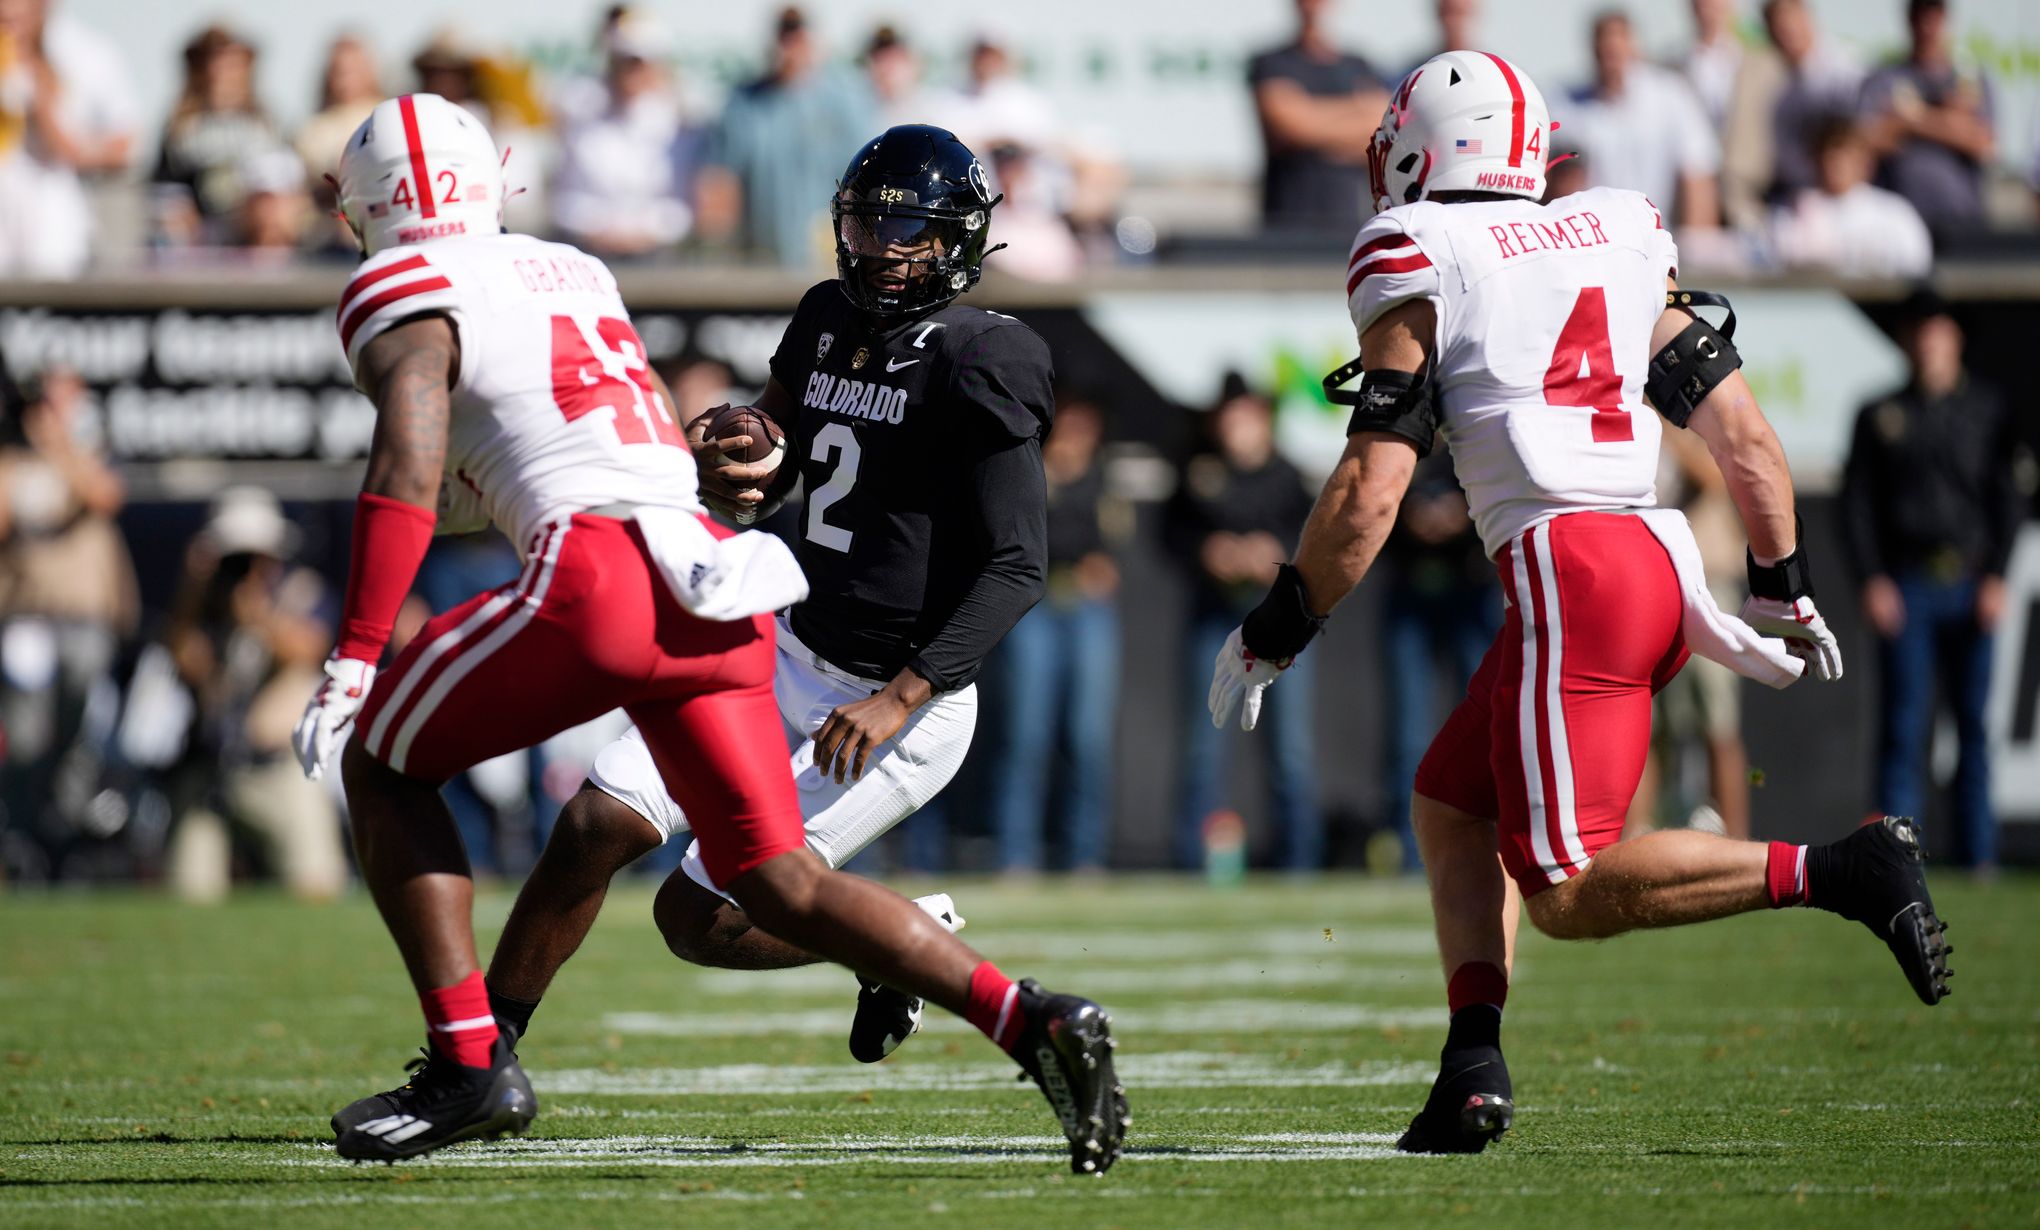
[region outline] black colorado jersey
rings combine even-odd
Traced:
[[[882,681],[910,665],[940,692],[972,681],[985,656],[1041,594],[1045,573],[1045,492],[1040,445],[1052,418],[1052,361],[1041,337],[1012,317],[952,303],[934,313],[882,324],[850,304],[832,279],[806,292],[771,362],[771,374],[799,406],[794,424],[785,424],[790,463],[797,464],[806,495],[795,550],[812,592],[790,615],[794,633],[808,647],[841,669]]]

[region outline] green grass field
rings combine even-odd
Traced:
[[[1260,882],[1228,894],[1161,878],[1066,886],[953,885],[973,942],[1007,968],[1100,999],[1113,1009],[1135,1118],[1128,1156],[1105,1180],[1074,1179],[1045,1104],[979,1036],[945,1017],[876,1069],[852,1062],[841,1038],[855,989],[836,968],[748,974],[694,970],[668,957],[649,923],[649,892],[621,891],[537,1015],[523,1057],[542,1099],[542,1116],[523,1140],[464,1146],[397,1168],[342,1163],[331,1151],[326,1116],[348,1098],[392,1085],[421,1032],[394,953],[364,896],[321,908],[258,896],[206,910],[129,892],[0,897],[0,1226],[34,1226],[791,1226],[1399,1226],[1476,1221],[1495,1226],[1995,1226],[2040,1224],[2040,881],[2015,877],[1983,889],[1943,876],[1936,891],[1957,948],[1956,996],[1932,1011],[1915,1002],[1886,953],[1855,925],[1807,911],[1580,946],[1527,937],[1506,1030],[1520,1108],[1518,1130],[1479,1158],[1408,1158],[1389,1146],[1427,1087],[1444,1020],[1424,898],[1412,885],[1346,880]],[[499,893],[477,910],[485,944],[508,909]]]

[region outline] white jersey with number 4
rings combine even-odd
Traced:
[[[1360,333],[1396,304],[1423,298],[1436,306],[1437,326],[1433,360],[1441,427],[1485,548],[1491,557],[1514,537],[1562,512],[1652,507],[1662,424],[1643,398],[1653,326],[1663,310],[1666,277],[1676,271],[1676,248],[1657,211],[1641,193],[1599,187],[1553,201],[1420,202],[1387,210],[1367,222],[1354,243],[1348,270],[1349,307]]]
[[[653,389],[646,352],[604,263],[568,246],[514,234],[442,239],[385,250],[362,264],[344,290],[335,319],[358,383],[362,350],[380,333],[420,314],[441,313],[453,324],[461,348],[440,504],[440,532],[470,532],[491,521],[521,547],[556,516],[619,502],[699,510],[694,463],[677,424]]]

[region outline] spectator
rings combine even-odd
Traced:
[[[1839,116],[1825,123],[1815,139],[1820,184],[1803,190],[1773,216],[1773,246],[1779,262],[1788,267],[1820,269],[1851,277],[1919,277],[1928,272],[1932,262],[1932,243],[1926,227],[1912,205],[1897,194],[1870,184],[1871,153],[1862,133],[1851,119]]]
[[[1368,148],[1386,107],[1387,89],[1371,65],[1360,56],[1340,51],[1331,41],[1326,19],[1332,0],[1296,0],[1299,28],[1293,43],[1255,55],[1248,70],[1265,149],[1262,195],[1263,226],[1273,229],[1349,232],[1372,211],[1367,172]]]
[[[1982,870],[1996,865],[1996,828],[1991,806],[1985,717],[1995,630],[2006,603],[2004,573],[2029,494],[2031,462],[2023,457],[2013,417],[1996,391],[1971,377],[1963,368],[1963,332],[1945,307],[1931,292],[1919,292],[1906,306],[1899,330],[1913,371],[1908,386],[1868,405],[1858,415],[1841,495],[1847,544],[1868,620],[1881,640],[1882,685],[1876,805],[1884,813],[1922,816],[1928,801],[1922,766],[1934,708],[1934,681],[1938,672],[1949,691],[1960,746],[1951,799],[1957,814],[1958,861]]]
[[[372,51],[363,37],[345,33],[331,43],[321,78],[321,90],[317,111],[299,128],[292,146],[314,182],[323,186],[323,175],[335,173],[346,142],[384,95]],[[321,201],[330,207],[330,193]]]
[[[1454,50],[1475,50],[1481,48],[1483,41],[1480,36],[1481,10],[1479,0],[1437,0],[1434,11],[1441,38],[1432,55]]]
[[[123,483],[79,436],[86,389],[74,372],[54,368],[24,391],[24,404],[0,426],[0,727],[1,761],[0,826],[51,842],[63,820],[50,812],[58,764],[81,730],[89,692],[111,669],[122,639],[132,632],[136,614],[135,581],[127,550],[114,520],[124,501]]]
[[[876,135],[868,120],[868,96],[845,88],[824,72],[808,21],[798,8],[783,8],[776,21],[771,64],[766,74],[734,92],[711,142],[697,189],[697,205],[704,234],[718,238],[733,236],[740,247],[787,266],[804,267],[821,263],[833,254],[825,218],[834,183],[861,143]]]
[[[1565,135],[1581,156],[1590,185],[1636,189],[1661,206],[1680,228],[1714,229],[1721,224],[1716,176],[1720,168],[1720,146],[1691,87],[1675,73],[1643,60],[1637,52],[1632,25],[1626,14],[1615,10],[1598,16],[1591,27],[1596,83],[1573,93],[1571,112],[1563,118]]]
[[[1380,641],[1384,674],[1385,777],[1389,820],[1401,841],[1402,869],[1415,872],[1422,866],[1411,824],[1410,794],[1417,767],[1444,714],[1434,703],[1442,680],[1453,697],[1463,693],[1501,624],[1501,602],[1494,568],[1483,550],[1447,452],[1442,445],[1419,463],[1381,556],[1385,584]]]
[[[311,211],[303,165],[291,149],[278,146],[256,151],[244,160],[240,172],[243,195],[235,219],[231,242],[251,258],[263,261],[288,261],[300,253]]]
[[[412,59],[417,92],[438,94],[472,113],[494,132],[492,111],[480,88],[480,59],[455,27],[442,27]]]
[[[905,124],[932,123],[942,100],[931,97],[921,84],[922,67],[919,56],[893,25],[880,25],[874,32],[866,48],[864,62],[876,123],[881,129]]]
[[[1052,105],[1042,92],[1021,78],[1004,38],[990,31],[980,33],[973,42],[968,59],[968,78],[961,92],[945,104],[952,108],[947,126],[972,149],[983,151],[1002,144],[1038,151],[1054,149],[1061,137]]]
[[[641,257],[672,247],[688,234],[694,218],[688,199],[695,155],[696,135],[684,125],[680,101],[670,87],[662,61],[672,53],[667,32],[642,10],[629,9],[608,25],[602,37],[605,62],[604,88],[562,116],[562,158],[554,191],[555,222],[568,240],[603,257]]]
[[[94,233],[92,205],[85,190],[86,177],[114,177],[127,169],[138,129],[136,106],[117,50],[94,31],[64,16],[49,17],[47,0],[0,0],[0,275],[66,279],[83,271],[91,256]]]
[[[1109,499],[1099,451],[1104,422],[1097,406],[1085,398],[1061,398],[1043,456],[1048,484],[1048,587],[1046,597],[1012,628],[995,653],[996,688],[986,691],[1001,707],[994,727],[1000,745],[989,759],[991,817],[1003,872],[1024,875],[1043,868],[1044,805],[1058,750],[1063,758],[1055,810],[1063,822],[1062,863],[1075,872],[1103,872],[1109,855],[1116,712],[1121,655],[1117,594],[1120,577],[1109,543],[1126,528],[1126,510]]]
[[[212,902],[225,896],[231,884],[237,834],[294,895],[330,899],[344,887],[347,871],[337,806],[329,789],[306,780],[291,749],[291,731],[333,642],[327,590],[316,572],[292,562],[296,534],[271,493],[258,487],[231,487],[216,496],[210,517],[187,551],[185,573],[164,637],[182,680],[197,701],[197,716],[184,756],[170,772],[169,792],[174,817],[165,873],[173,890],[186,899]]]
[[[1637,837],[1657,827],[1666,797],[1675,803],[1674,815],[1690,828],[1750,839],[1750,788],[1747,749],[1741,734],[1740,678],[1721,664],[1695,654],[1654,699],[1652,746],[1638,790],[1630,806],[1624,837]],[[1693,531],[1708,586],[1719,606],[1735,610],[1745,594],[1747,541],[1720,470],[1695,432],[1665,432],[1660,458],[1658,493],[1660,504],[1681,508]],[[1704,792],[1685,789],[1687,754],[1696,749],[1704,755],[1706,782]]]
[[[1736,0],[1691,0],[1694,34],[1693,42],[1681,55],[1682,70],[1717,135],[1723,130],[1736,80],[1745,60],[1745,50],[1735,27]]]
[[[1951,53],[1946,0],[1910,0],[1906,8],[1911,45],[1908,57],[1874,72],[1864,84],[1861,105],[1870,149],[1878,156],[1877,183],[1905,198],[1938,234],[1984,222],[1984,175],[1995,151],[1993,94],[1987,78],[1971,67],[1959,66]]]
[[[1209,416],[1210,443],[1186,463],[1165,515],[1167,541],[1190,575],[1192,591],[1184,679],[1203,681],[1228,634],[1258,602],[1290,554],[1313,503],[1301,473],[1274,451],[1272,403],[1230,372],[1218,406]],[[1315,870],[1322,865],[1323,831],[1314,778],[1313,687],[1308,669],[1291,672],[1265,695],[1261,718],[1269,788],[1278,834],[1276,864],[1291,871]],[[1185,869],[1203,865],[1203,829],[1225,811],[1227,757],[1219,742],[1228,735],[1212,727],[1201,684],[1185,690],[1184,788],[1175,837],[1175,859]]]
[[[1821,124],[1838,115],[1854,115],[1863,74],[1855,61],[1822,41],[1806,0],[1767,0],[1762,13],[1773,50],[1748,61],[1733,90],[1723,145],[1731,154],[1724,168],[1723,190],[1729,222],[1745,229],[1760,229],[1769,204],[1791,199],[1797,192],[1818,182],[1813,139]]]
[[[156,184],[155,225],[158,242],[171,246],[218,243],[224,240],[243,193],[239,171],[248,152],[277,144],[278,132],[254,95],[254,47],[217,24],[202,31],[184,49],[185,76],[181,94],[163,133],[158,163],[152,177]]]
[[[996,145],[989,150],[994,189],[1005,196],[994,213],[996,241],[1006,246],[988,257],[988,268],[1033,281],[1066,281],[1081,274],[1086,256],[1068,223],[1049,204],[1039,159],[1017,145]]]

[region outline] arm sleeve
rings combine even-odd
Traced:
[[[802,322],[812,321],[820,310],[816,305],[817,296],[826,293],[836,293],[834,281],[818,283],[804,293],[785,329],[768,365],[769,374],[797,399],[804,384],[802,374],[814,366],[817,340],[813,327]]]
[[[985,553],[983,567],[954,611],[909,666],[940,690],[956,689],[974,679],[991,649],[1044,592],[1046,573],[1046,486],[1040,446],[1052,417],[1052,366],[1045,342],[1016,321],[998,320],[991,328],[957,338],[951,357],[951,395],[964,422],[958,432],[978,458],[972,468],[973,514],[980,527]]]
[[[1841,495],[1842,536],[1848,563],[1858,583],[1886,572],[1878,534],[1875,482],[1877,444],[1873,421],[1878,405],[1865,406],[1859,413],[1844,471]]]
[[[1044,593],[1046,573],[1046,487],[1039,437],[1006,442],[979,460],[972,470],[976,516],[980,520],[986,548],[985,564],[947,621],[908,666],[939,691],[952,690],[974,681],[990,651]]]
[[[1440,304],[1440,332],[1443,326],[1441,274],[1418,240],[1393,210],[1376,215],[1361,229],[1350,252],[1346,285],[1349,307],[1358,334],[1362,334],[1388,309],[1413,299],[1429,299]]]
[[[414,317],[431,314],[443,315],[450,321],[460,342],[461,362],[460,384],[466,384],[476,348],[470,336],[471,325],[452,277],[444,262],[436,263],[414,247],[398,247],[372,257],[359,268],[342,292],[335,318],[342,345],[359,388],[361,354],[370,341],[383,332]]]

